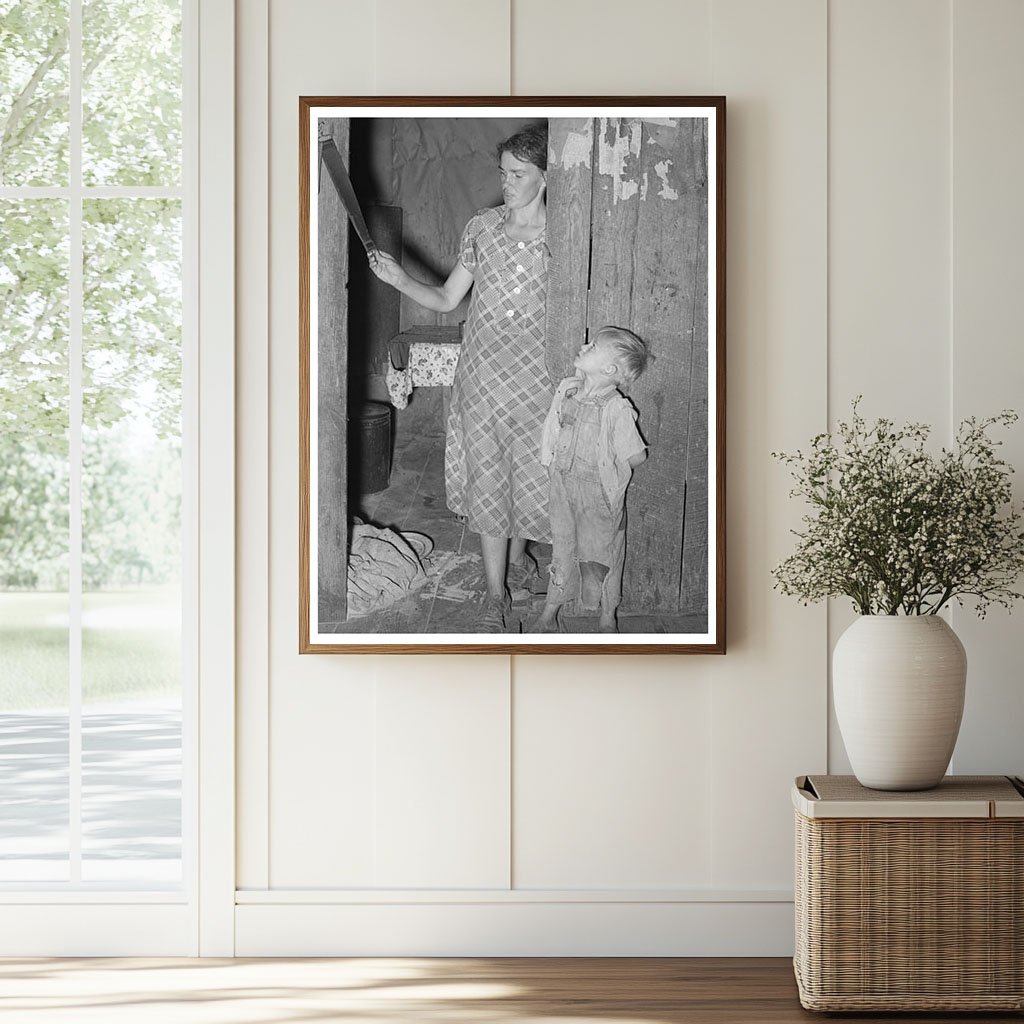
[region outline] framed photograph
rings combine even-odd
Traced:
[[[725,98],[301,97],[299,107],[300,653],[725,653],[724,365],[725,345]]]

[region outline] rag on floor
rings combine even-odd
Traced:
[[[347,585],[348,618],[357,618],[390,606],[422,585],[428,579],[421,560],[432,550],[433,543],[426,535],[415,533],[402,534],[391,529],[373,526],[357,519],[352,528],[350,542]]]

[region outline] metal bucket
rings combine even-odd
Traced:
[[[391,466],[391,406],[380,402],[367,401],[358,405],[349,421],[350,478],[355,491],[360,494],[373,494],[388,488]]]

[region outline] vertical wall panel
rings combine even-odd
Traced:
[[[396,658],[399,670],[382,679],[377,688],[376,813],[376,883],[377,887],[507,888],[509,884],[509,688],[506,656],[470,658],[459,656],[433,658],[428,662]],[[419,662],[426,671],[409,671]]]
[[[376,29],[373,44],[375,63],[376,93],[383,95],[506,95],[509,90],[509,46],[510,0],[390,0],[379,0],[376,4]]]
[[[851,397],[864,393],[863,411],[871,416],[922,419],[946,431],[949,324],[949,49],[947,4],[925,0],[832,0],[829,6],[829,140],[830,238],[829,397],[832,422],[846,415]]]
[[[647,657],[640,668],[630,657],[597,656],[575,659],[575,671],[565,672],[567,659],[551,657],[516,658],[514,676],[514,885],[518,888],[647,888],[698,887],[710,883],[710,838],[707,827],[712,784],[710,773],[710,703],[707,688],[689,683],[674,657]]]
[[[1017,0],[954,0],[952,25],[953,161],[953,300],[952,413],[954,424],[971,415],[983,416],[1010,407],[1024,415],[1024,322],[1020,303],[1024,290],[1024,191],[1021,187],[1024,158],[1024,138],[1020,130],[1024,85],[1024,68],[1020,53],[1024,32],[1024,6]],[[1020,685],[1024,655],[1024,604],[1018,604],[1011,617],[997,608],[982,622],[968,609],[953,611],[954,625],[968,652],[968,687],[964,721],[953,763],[957,773],[1024,773],[1024,748],[1020,724],[1024,719],[1024,686]],[[1011,430],[993,434],[1005,443],[1000,454],[1016,467],[1016,501],[1024,499],[1024,425],[1019,423]]]
[[[869,419],[885,416],[899,422],[918,419],[933,425],[937,442],[945,444],[949,427],[949,51],[949,5],[926,0],[831,0],[829,7],[829,367],[828,384],[830,427],[849,417],[851,398],[863,394],[861,412]],[[849,600],[830,601],[829,651],[855,617]],[[841,737],[833,719],[830,729],[829,766],[833,772],[850,771]]]
[[[797,774],[825,768],[826,673],[823,608],[807,608],[771,592],[770,568],[789,551],[799,511],[788,498],[785,474],[769,457],[773,449],[796,447],[825,425],[826,239],[826,11],[816,0],[715,0],[713,40],[713,89],[728,96],[728,177],[728,655],[712,664],[714,816],[713,879],[715,887],[788,885],[792,873],[788,785]]]
[[[512,0],[512,91],[519,95],[680,95],[708,93],[712,0],[635,0],[629,4],[599,5],[590,0]]]
[[[270,248],[269,481],[270,519],[269,869],[271,886],[365,884],[371,873],[373,824],[372,807],[372,685],[375,659],[298,656],[298,303],[298,96],[373,92],[373,55],[366,45],[373,28],[373,0],[334,5],[312,0],[270,0],[269,244]],[[264,210],[253,209],[239,216],[264,217]],[[256,630],[240,640],[263,641]],[[239,350],[249,359],[242,337]]]
[[[301,674],[274,678],[271,718],[270,888],[369,887],[375,884],[376,770],[376,658],[368,658],[353,667],[341,659],[308,656],[302,660],[312,662]]]

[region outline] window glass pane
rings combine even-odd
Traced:
[[[181,210],[177,200],[118,199],[85,201],[83,214],[84,322],[83,357],[83,881],[138,880],[159,884],[180,881],[181,833],[181,282]]]
[[[83,0],[83,180],[88,184],[147,185],[175,186],[181,182],[182,96],[181,39],[182,18],[180,0]]]
[[[68,208],[63,200],[0,200],[0,667],[0,881],[68,878],[68,429]]]
[[[0,186],[33,185],[66,186],[68,178],[69,59],[68,54],[68,30],[69,8],[67,0],[0,0]]]

